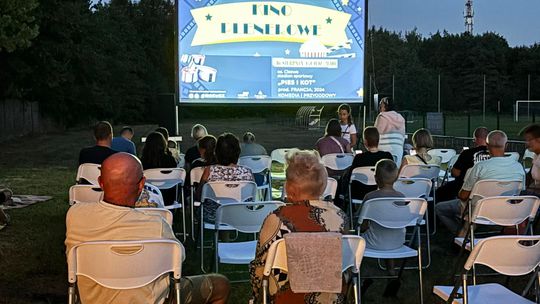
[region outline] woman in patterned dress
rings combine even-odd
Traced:
[[[287,205],[277,209],[266,218],[261,228],[255,259],[250,263],[250,274],[254,300],[258,303],[262,303],[262,283],[264,266],[270,245],[280,239],[287,233],[294,232],[344,232],[347,221],[347,215],[332,203],[320,200],[326,186],[327,178],[327,172],[316,151],[301,151],[293,148],[286,156],[288,166],[286,172],[286,181]],[[345,299],[344,294],[320,293],[293,293],[288,282],[287,273],[275,270],[269,279],[269,292],[271,303],[344,303]],[[347,288],[343,288],[344,293]]]

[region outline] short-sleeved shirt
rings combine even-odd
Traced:
[[[460,170],[460,175],[455,178],[462,183],[466,174],[467,170],[473,167],[475,163],[485,160],[489,159],[490,157],[486,146],[478,146],[471,149],[465,150],[460,154],[453,167]]]
[[[84,148],[80,151],[79,158],[79,162],[78,160],[79,165],[85,163],[102,164],[103,161],[111,155],[118,152],[108,147],[95,145],[97,146]]]
[[[491,157],[490,159],[476,163],[472,168],[468,170],[465,176],[462,190],[467,191],[471,191],[475,183],[481,180],[492,179],[507,181],[516,180],[525,181],[525,173],[521,164],[511,157]]]
[[[268,155],[266,150],[262,145],[255,143],[241,143],[240,146],[241,146],[241,150],[240,157],[245,156]]]
[[[331,136],[326,136],[319,139],[316,144],[316,148],[320,155],[323,156],[327,154],[338,153],[343,153],[350,152],[350,146],[348,149],[349,142],[343,138],[339,137]]]
[[[129,153],[133,155],[137,155],[136,154],[135,144],[131,141],[121,136],[119,137],[114,137],[112,141],[111,148],[112,149],[119,152],[124,152]]]
[[[348,185],[353,170],[359,167],[374,166],[378,161],[382,159],[386,159],[393,160],[393,155],[386,151],[382,151],[372,152],[368,151],[363,153],[358,154],[354,157],[353,162],[350,168],[346,173],[343,179],[345,185]],[[378,186],[372,185],[365,185],[359,182],[353,181],[351,188],[351,194],[353,198],[358,199],[362,199],[369,192],[376,190]]]
[[[348,141],[350,144],[351,140],[351,135],[353,134],[357,134],[357,132],[356,128],[354,124],[344,124],[346,125],[341,125],[341,137]]]

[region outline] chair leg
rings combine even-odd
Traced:
[[[265,277],[265,280],[264,278],[262,283],[263,293],[263,304],[266,304],[267,302],[267,293],[268,285],[268,281]]]
[[[360,277],[360,273],[358,273],[358,276],[353,276],[353,285],[354,299],[354,303],[356,304],[360,304],[360,296],[361,296],[359,292],[360,289],[359,288]]]
[[[216,228],[214,237],[215,255],[215,272],[218,273],[219,273],[219,268],[218,270],[219,264],[219,254],[218,250],[219,236],[219,229],[217,229]]]
[[[352,207],[353,201],[351,193],[352,193],[351,186],[351,184],[349,184],[349,207],[350,225],[350,230],[354,230],[354,222],[353,209]]]
[[[194,191],[193,187],[189,187],[191,188],[190,205],[191,215],[190,213],[191,221],[191,237],[194,242],[196,241],[195,236],[195,232],[194,215],[194,211],[195,213],[194,206]]]
[[[176,302],[177,304],[181,304],[181,288],[180,279],[175,279],[175,290]]]
[[[186,208],[184,196],[184,191],[182,186],[181,192],[181,196],[182,212],[183,238],[184,243],[186,242],[187,236],[186,238],[187,233],[186,224],[186,219],[185,212]]]
[[[200,264],[201,270],[203,273],[207,273],[206,272],[204,268],[204,230],[203,211],[204,210],[203,208],[202,201],[200,207],[200,235],[199,233],[200,239]]]
[[[418,261],[419,279],[419,283],[420,299],[420,303],[423,304],[423,285],[422,266],[422,253],[421,246],[420,233],[418,229]]]
[[[74,283],[70,283],[69,285],[68,292],[68,304],[75,304],[75,285]]]

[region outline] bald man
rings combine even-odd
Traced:
[[[522,165],[511,157],[505,157],[505,151],[507,140],[507,136],[503,131],[495,130],[488,134],[487,139],[487,147],[490,155],[490,159],[478,162],[470,169],[466,172],[463,185],[458,194],[458,199],[439,203],[436,206],[436,214],[444,225],[452,232],[457,233],[461,226],[461,215],[468,200],[472,189],[476,182],[481,180],[492,179],[507,181],[519,180],[524,182],[525,174]],[[466,232],[463,228],[458,234],[461,236]]]
[[[71,207],[66,216],[66,237],[65,244],[67,253],[74,246],[83,242],[105,240],[113,240],[176,239],[171,227],[161,216],[147,213],[133,208],[144,186],[145,179],[140,161],[131,154],[120,152],[107,158],[103,163],[101,169],[101,175],[98,180],[104,193],[101,201],[94,203],[78,203]],[[165,274],[148,285],[136,289],[122,290],[108,289],[83,276],[78,277],[78,288],[82,303],[161,303],[167,298],[170,280],[169,275]],[[228,279],[219,275],[206,275],[182,278],[182,303],[226,303],[229,291]]]

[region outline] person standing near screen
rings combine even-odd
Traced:
[[[379,113],[375,121],[374,125],[378,130],[380,135],[391,133],[397,133],[405,135],[405,120],[402,115],[392,109],[389,98],[384,96],[379,103]]]
[[[339,120],[341,127],[341,137],[349,142],[351,148],[355,148],[357,143],[357,131],[355,126],[352,120],[351,107],[347,104],[341,104],[338,108],[338,114]]]

